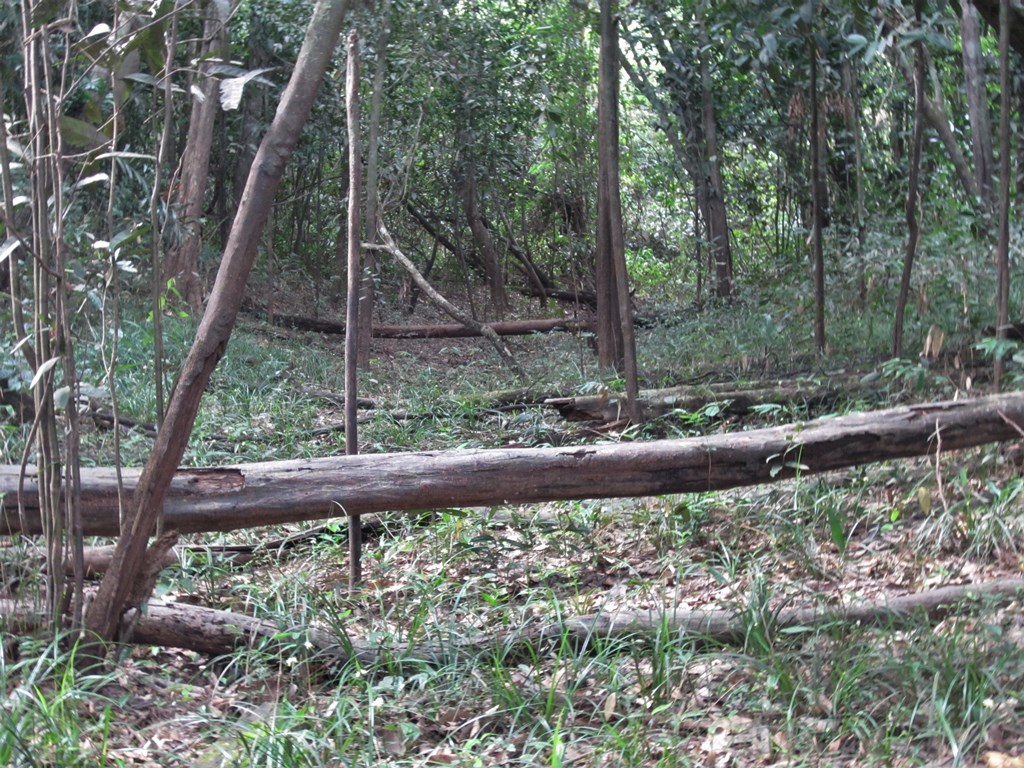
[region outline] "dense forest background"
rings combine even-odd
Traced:
[[[944,3],[916,10],[901,3],[634,3],[619,9],[622,210],[632,289],[668,313],[732,297],[764,306],[777,327],[813,329],[815,156],[825,269],[824,316],[840,338],[865,316],[878,319],[863,339],[872,350],[887,346],[910,229],[920,241],[908,284],[913,307],[906,315],[916,341],[932,323],[969,338],[992,321],[1000,108],[996,4]],[[16,5],[6,5],[4,98],[8,153],[4,163],[10,193],[4,264],[25,263],[15,246],[32,232],[28,190],[42,171],[30,150],[44,140],[66,157],[51,172],[64,186],[59,241],[73,291],[94,298],[117,284],[138,292],[150,276],[161,301],[198,310],[215,271],[260,138],[271,119],[303,36],[306,6],[275,2],[110,9],[102,4],[79,5],[68,23],[58,10],[37,11],[25,28]],[[361,29],[364,155],[377,213],[428,277],[490,285],[488,300],[470,309],[483,318],[503,315],[511,292],[593,296],[597,195],[597,9],[571,3],[443,5],[394,3],[355,11],[351,22]],[[340,315],[348,167],[343,55],[339,51],[290,163],[260,245],[259,281],[250,289],[250,299],[265,308],[290,287],[310,294],[312,316]],[[409,283],[393,261],[378,257],[371,267],[385,301],[408,300]],[[23,41],[43,44],[38,73],[23,67]],[[1006,108],[1016,113],[1021,95],[1012,54]],[[915,225],[907,224],[908,179],[917,174]],[[917,107],[922,115],[920,160],[914,152]],[[27,100],[32,86],[53,105]],[[1021,21],[1010,12],[1010,40]]]

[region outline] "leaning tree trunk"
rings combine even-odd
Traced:
[[[257,152],[233,226],[209,302],[195,339],[182,368],[166,417],[138,483],[111,565],[86,616],[86,628],[97,638],[106,642],[115,639],[127,603],[145,569],[147,540],[155,531],[172,480],[186,448],[203,393],[213,371],[225,351],[240,307],[247,279],[257,253],[257,246],[288,160],[295,147],[333,53],[348,9],[348,0],[320,0],[315,7],[297,63],[273,121]],[[90,648],[85,655],[94,658],[100,649]],[[135,593],[134,598],[144,600],[149,595]]]
[[[936,133],[945,148],[961,186],[971,201],[978,201],[982,196],[975,175],[961,149],[943,105],[923,94],[922,99],[922,107],[926,121]],[[895,62],[908,82],[912,84],[915,78],[914,69],[901,50],[893,49],[892,54]]]

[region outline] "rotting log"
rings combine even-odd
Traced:
[[[149,603],[127,641],[145,645],[182,648],[210,655],[227,654],[244,647],[280,647],[282,637],[303,648],[319,663],[329,667],[357,660],[364,668],[386,663],[389,669],[407,662],[417,665],[442,663],[455,658],[500,653],[511,655],[557,647],[566,642],[581,650],[597,642],[655,639],[667,632],[691,638],[695,643],[742,644],[749,633],[749,616],[732,609],[690,610],[674,607],[667,610],[621,611],[569,617],[561,621],[528,623],[510,633],[444,636],[434,631],[414,642],[374,643],[354,638],[341,638],[322,628],[305,625],[292,626],[286,634],[278,622],[212,608],[157,600]],[[1024,596],[1024,578],[1007,578],[986,583],[948,586],[891,598],[851,604],[784,608],[771,615],[766,631],[776,632],[795,627],[815,628],[843,623],[877,627],[912,626],[937,621],[969,605],[1004,604]],[[0,613],[9,632],[27,633],[45,625],[44,618],[29,604],[2,599]]]
[[[858,378],[844,377],[821,383],[810,380],[753,382],[742,385],[714,385],[677,387],[640,391],[639,398],[642,419],[647,420],[666,415],[677,409],[693,413],[711,404],[719,404],[721,415],[745,415],[759,405],[812,405],[835,399],[840,394],[857,396],[869,390]],[[543,404],[554,409],[567,421],[615,421],[624,417],[626,412],[626,399],[624,393],[607,391],[600,394],[549,398]]]
[[[401,324],[397,325],[374,325],[370,331],[373,338],[406,339],[456,338],[479,337],[480,333],[460,324]],[[547,318],[484,323],[499,336],[511,336],[560,331],[576,333],[588,331],[591,325],[586,321],[569,318]],[[274,324],[283,327],[332,335],[345,335],[345,323],[295,316],[275,315]]]
[[[596,498],[633,497],[721,490],[882,461],[962,449],[1024,436],[1024,392],[972,399],[914,405],[764,429],[674,440],[549,448],[472,449],[350,456],[180,470],[173,480],[163,507],[164,529],[182,532],[219,531],[375,512],[429,509]],[[84,535],[118,535],[117,478],[112,468],[83,468],[81,475],[81,516]],[[0,466],[0,525],[9,531],[40,532],[35,469],[28,469],[19,515],[19,466]],[[133,494],[140,471],[123,469],[124,492]]]
[[[532,649],[540,650],[566,642],[580,649],[599,641],[658,638],[664,632],[691,637],[698,643],[743,644],[749,632],[749,616],[733,609],[691,610],[676,607],[668,610],[622,611],[569,617],[561,621],[525,625],[509,634],[490,634],[479,637],[458,636],[435,639],[427,637],[411,643],[382,644],[350,639],[341,642],[325,630],[315,627],[303,628],[312,654],[327,662],[342,663],[355,659],[364,667],[396,662],[437,663],[456,658],[499,652],[513,655]],[[908,626],[940,620],[966,603],[1009,602],[1024,595],[1024,579],[1009,578],[981,584],[945,586],[919,593],[848,605],[784,608],[771,616],[768,633],[797,627],[820,627],[839,623],[866,626]],[[173,603],[150,603],[144,616],[135,627],[133,640],[142,644],[181,647],[206,653],[226,654],[242,646],[279,641],[281,628],[277,623],[225,611]]]

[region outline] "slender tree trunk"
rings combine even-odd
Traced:
[[[968,111],[974,160],[974,171],[984,210],[991,211],[994,204],[994,160],[984,61],[982,52],[979,13],[972,0],[961,0],[961,32],[964,81],[968,99]]]
[[[917,215],[917,204],[919,195],[921,158],[923,143],[924,121],[924,89],[925,67],[923,43],[919,40],[914,43],[915,53],[915,69],[913,82],[915,98],[913,134],[910,161],[908,187],[905,208],[908,233],[899,293],[897,300],[893,331],[892,355],[897,358],[902,356],[902,351],[904,320],[909,295],[913,265],[919,240],[919,225]],[[914,0],[915,24],[921,25],[923,0]]]
[[[365,189],[366,209],[364,228],[366,240],[371,243],[377,243],[377,225],[379,201],[379,135],[383,95],[387,61],[387,47],[390,34],[389,18],[390,0],[383,0],[378,11],[382,26],[377,41],[376,57],[371,96],[367,149],[367,164]],[[363,332],[359,337],[357,360],[359,367],[365,370],[370,366],[370,344],[375,296],[375,282],[377,270],[376,253],[370,249],[363,253],[363,262],[359,303],[359,321]]]
[[[1009,321],[1008,313],[1010,282],[1009,259],[1009,217],[1011,181],[1011,159],[1010,114],[1012,99],[1009,59],[1010,9],[1009,0],[1000,0],[999,57],[1000,87],[1000,125],[999,132],[1000,178],[998,209],[998,238],[996,255],[997,273],[997,339],[1005,339]],[[1003,369],[1003,358],[997,354],[994,365],[994,390],[1000,392]]]
[[[615,0],[600,0],[599,106],[598,148],[599,158],[599,207],[604,209],[598,216],[599,236],[599,249],[605,249],[600,261],[609,273],[611,287],[614,291],[614,301],[608,304],[609,322],[615,324],[614,339],[619,348],[616,356],[617,368],[624,376],[627,390],[627,414],[633,423],[640,423],[639,390],[636,364],[635,343],[625,250],[620,189],[619,163],[618,78],[618,51],[617,20],[615,16]],[[618,311],[612,316],[613,308]]]
[[[348,281],[345,356],[345,435],[346,455],[358,455],[357,384],[359,335],[370,336],[370,328],[360,329],[359,324],[361,229],[360,201],[362,197],[361,160],[359,135],[360,119],[359,86],[360,79],[359,40],[357,31],[353,28],[348,39],[346,86],[346,104],[348,128],[349,162],[347,264]],[[361,581],[362,530],[358,516],[349,515],[349,593],[355,596]]]
[[[849,107],[844,114],[846,126],[853,141],[854,157],[854,171],[852,180],[854,189],[853,201],[856,230],[856,253],[858,296],[858,306],[862,308],[866,305],[867,291],[864,251],[866,234],[865,203],[863,176],[864,171],[863,152],[863,126],[862,106],[860,94],[860,71],[855,61],[845,60],[841,67],[841,76],[844,89],[849,96]]]
[[[25,170],[30,188],[31,236],[28,240],[32,256],[33,340],[34,354],[27,357],[35,362],[31,392],[35,417],[33,422],[37,464],[39,468],[40,514],[47,566],[45,577],[46,609],[53,627],[59,627],[63,600],[63,578],[53,569],[64,551],[67,524],[61,502],[62,459],[57,427],[57,410],[53,401],[56,384],[55,358],[61,341],[53,331],[59,326],[55,313],[56,293],[66,290],[65,285],[54,280],[54,275],[63,275],[64,267],[61,223],[64,217],[63,155],[57,114],[61,94],[51,93],[57,79],[50,67],[53,55],[49,36],[31,25],[38,3],[22,2],[22,75],[29,148]],[[32,448],[26,447],[22,462],[27,462]]]
[[[698,21],[701,49],[698,55],[701,84],[701,115],[703,142],[703,156],[702,160],[708,217],[707,221],[710,252],[715,265],[716,291],[719,298],[730,298],[733,294],[733,269],[728,218],[724,192],[725,188],[717,136],[717,128],[713,95],[713,86],[707,57],[710,46],[703,20],[701,17]]]
[[[810,66],[810,90],[811,120],[810,139],[812,202],[812,226],[811,239],[813,260],[814,297],[815,301],[814,334],[815,346],[819,355],[825,355],[827,347],[825,320],[825,269],[823,247],[824,210],[826,193],[822,171],[822,150],[820,108],[818,89],[818,50],[812,34],[809,38]]]
[[[225,351],[239,310],[247,280],[256,256],[258,243],[287,163],[295,147],[333,53],[349,6],[347,0],[320,0],[314,8],[303,46],[273,121],[257,153],[206,310],[195,339],[182,368],[162,430],[158,432],[154,447],[140,478],[123,532],[119,538],[111,565],[86,616],[86,627],[97,640],[110,641],[117,637],[122,615],[130,598],[141,602],[148,598],[148,591],[138,587],[146,568],[148,539],[154,532],[171,481],[185,451],[203,393],[213,371]],[[83,656],[95,659],[102,651],[90,645]]]
[[[203,213],[214,133],[218,108],[218,80],[209,73],[211,58],[221,56],[226,50],[226,23],[231,8],[212,0],[205,4],[204,40],[200,50],[198,70],[193,86],[197,93],[193,95],[187,142],[181,160],[181,172],[171,191],[170,205],[175,207],[185,235],[178,244],[168,249],[163,264],[163,283],[174,280],[177,292],[193,311],[200,310],[202,299],[202,287],[198,270],[199,256],[203,242],[200,220]]]
[[[600,0],[600,28],[601,34],[599,64],[598,105],[598,191],[595,281],[598,302],[596,323],[599,363],[602,369],[622,371],[625,357],[623,327],[619,319],[620,313],[616,266],[616,248],[621,245],[621,208],[617,199],[618,190],[611,187],[614,181],[612,165],[616,162],[617,137],[615,112],[617,108],[616,67],[614,57],[610,57],[609,40],[614,40],[614,21],[611,17],[611,0]]]
[[[460,189],[463,211],[479,253],[481,261],[490,289],[492,305],[498,318],[502,318],[507,310],[508,302],[500,259],[494,246],[489,230],[484,224],[480,206],[472,132],[467,127],[460,132],[459,146],[464,155],[460,168]]]

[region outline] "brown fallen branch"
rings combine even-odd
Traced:
[[[813,405],[831,401],[841,394],[861,395],[868,389],[859,384],[859,379],[845,377],[824,384],[806,380],[802,381],[754,383],[739,387],[732,385],[687,386],[653,390],[641,390],[639,398],[643,420],[647,420],[669,414],[677,410],[694,413],[710,405],[717,404],[722,415],[746,415],[759,405]],[[625,415],[625,394],[609,391],[594,395],[550,398],[543,403],[557,410],[566,421],[616,421]]]
[[[382,222],[377,229],[383,244],[363,243],[364,248],[374,250],[383,250],[389,253],[405,268],[421,291],[425,294],[432,303],[465,327],[472,330],[486,338],[492,345],[503,362],[521,378],[523,374],[522,370],[507,347],[500,339],[493,329],[460,311],[430,285],[412,262],[398,247]]]
[[[371,335],[375,338],[404,339],[458,338],[478,337],[484,333],[460,324],[403,324],[399,325],[373,325]],[[589,322],[567,318],[544,318],[484,323],[480,325],[492,329],[497,336],[513,336],[562,331],[574,333],[585,332],[591,328]],[[287,315],[276,315],[273,324],[297,330],[310,331],[330,335],[345,335],[345,323]]]
[[[288,637],[295,649],[312,648],[312,654],[327,665],[358,661],[363,667],[395,662],[436,663],[454,658],[499,652],[515,656],[530,649],[543,651],[566,641],[581,649],[600,641],[650,640],[665,633],[692,638],[695,643],[741,645],[749,632],[751,619],[743,611],[713,610],[624,611],[580,616],[557,622],[529,624],[511,633],[470,638],[463,635],[391,644],[373,644],[358,640],[341,639],[318,627],[283,627],[276,622],[200,606],[154,601],[137,621],[131,641],[139,644],[181,648],[218,656],[245,647],[280,647],[282,637]],[[884,627],[909,626],[939,620],[967,606],[1006,603],[1024,596],[1024,579],[1013,578],[978,584],[949,586],[871,603],[859,603],[848,606],[785,608],[769,616],[768,632],[776,632],[795,627],[819,628],[839,624]],[[0,610],[10,630],[24,632],[45,626],[44,618],[23,603],[0,601]]]
[[[375,512],[528,503],[558,500],[647,496],[720,490],[889,460],[962,449],[1017,438],[1024,423],[1024,392],[961,400],[914,405],[764,429],[675,440],[542,448],[473,449],[350,456],[178,470],[163,507],[164,527],[183,533],[227,530]],[[80,512],[84,535],[118,535],[117,476],[112,468],[82,468]],[[40,532],[35,469],[30,467],[22,492],[23,518],[18,513],[20,466],[0,464],[0,527],[8,531]],[[140,471],[122,470],[125,493],[134,493]]]

